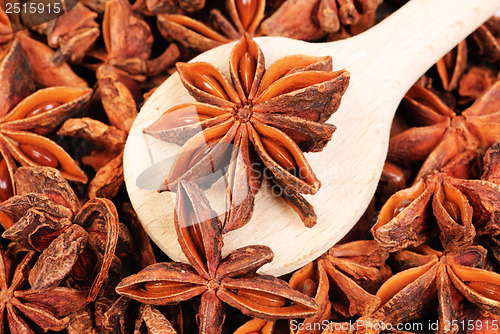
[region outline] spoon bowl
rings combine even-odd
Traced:
[[[320,153],[307,153],[306,157],[322,184],[317,194],[305,197],[315,208],[318,219],[314,227],[306,229],[296,213],[279,197],[271,196],[272,188],[264,186],[256,196],[253,217],[247,225],[224,235],[223,256],[240,247],[258,244],[270,246],[275,254],[274,260],[260,269],[260,273],[282,275],[297,269],[318,257],[342,238],[356,223],[364,212],[375,192],[387,152],[390,128],[395,111],[404,94],[424,72],[500,8],[500,0],[412,0],[395,13],[363,34],[342,41],[315,44],[279,37],[260,37],[254,39],[262,50],[266,60],[266,67],[285,55],[300,54],[318,56],[333,56],[333,70],[346,69],[351,73],[351,80],[338,111],[327,121],[338,127],[330,143]],[[130,131],[124,154],[124,170],[126,185],[132,203],[144,227],[154,242],[173,260],[187,262],[178,243],[173,220],[174,193],[157,191],[170,169],[180,146],[164,142],[144,134],[143,130],[158,119],[161,114],[173,106],[194,101],[180,81],[178,74],[174,74],[161,85],[144,105]],[[229,59],[234,43],[230,43],[204,53],[192,60],[209,62],[229,76]],[[225,191],[224,184],[216,183],[207,192],[209,198],[221,198],[221,191]],[[217,213],[224,213],[223,205],[213,204]]]

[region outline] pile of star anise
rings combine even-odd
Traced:
[[[315,42],[333,41],[361,33],[406,2],[385,0],[83,0],[66,4],[67,13],[47,22],[29,13],[6,14],[7,5],[0,0],[0,222],[3,227],[0,250],[0,333],[282,333],[500,333],[500,17],[492,17],[429,70],[407,93],[394,118],[387,160],[374,200],[354,229],[324,255],[293,273],[280,278],[255,273],[263,265],[273,260],[272,248],[260,245],[245,246],[222,258],[223,234],[251,220],[255,195],[264,181],[291,190],[282,196],[291,205],[308,228],[315,228],[314,209],[301,194],[314,194],[321,185],[302,153],[322,151],[336,128],[325,121],[337,110],[350,77],[347,71],[332,72],[332,58],[291,55],[264,69],[264,56],[252,36],[277,35]],[[182,146],[181,154],[162,190],[176,191],[175,232],[189,264],[173,262],[150,242],[131,206],[123,182],[122,158],[125,141],[140,107],[164,80],[177,69],[184,85],[197,102],[174,107],[146,129],[144,133]],[[218,218],[197,182],[209,169],[222,166],[228,170],[229,211]],[[208,64],[184,63],[199,53],[233,40],[239,40],[230,56],[230,79]]]

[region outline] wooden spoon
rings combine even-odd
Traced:
[[[491,16],[500,8],[500,0],[413,0],[376,26],[361,35],[337,42],[315,44],[278,37],[255,38],[266,58],[266,67],[283,56],[297,54],[320,56],[331,55],[335,69],[346,68],[351,74],[351,81],[338,110],[329,121],[338,127],[332,140],[322,152],[307,154],[307,158],[323,185],[316,195],[306,198],[314,205],[319,221],[313,228],[305,228],[296,213],[280,198],[271,196],[268,191],[260,191],[255,202],[255,209],[251,221],[243,228],[227,233],[224,237],[223,256],[244,245],[261,244],[271,247],[275,254],[274,261],[261,268],[262,273],[281,275],[297,269],[318,257],[342,238],[355,224],[364,212],[375,192],[387,152],[390,127],[396,108],[406,92],[419,77],[451,49]],[[133,205],[146,230],[155,243],[173,260],[186,261],[178,243],[173,223],[173,194],[169,192],[160,193],[156,191],[165,178],[180,146],[166,143],[143,134],[143,129],[158,119],[163,112],[175,105],[194,101],[175,73],[159,87],[143,107],[131,129],[124,152],[124,169],[126,185]],[[230,52],[234,42],[209,51],[191,60],[208,62],[219,68],[229,77],[228,65]]]

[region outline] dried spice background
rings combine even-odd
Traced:
[[[174,263],[149,240],[134,212],[124,189],[122,159],[124,144],[137,113],[158,85],[177,70],[198,104],[178,108],[146,130],[149,134],[182,144],[194,120],[180,111],[198,108],[206,130],[222,126],[243,149],[244,159],[287,171],[284,178],[268,177],[275,183],[295,182],[298,189],[287,199],[308,227],[314,225],[314,211],[300,193],[314,193],[319,185],[311,169],[303,180],[292,174],[296,163],[285,154],[284,146],[300,157],[303,152],[320,151],[330,138],[335,128],[325,122],[334,109],[324,114],[310,108],[301,113],[294,109],[273,119],[258,110],[271,99],[258,89],[259,83],[272,87],[282,77],[293,87],[298,77],[315,76],[339,84],[318,99],[326,104],[337,105],[348,80],[347,72],[331,72],[331,58],[294,56],[264,70],[263,56],[251,37],[266,35],[278,35],[315,42],[333,41],[359,34],[408,1],[396,0],[81,0],[68,14],[30,29],[12,32],[9,20],[32,27],[29,15],[7,16],[0,0],[0,206],[0,333],[128,334],[161,333],[312,333],[358,334],[401,333],[497,333],[500,326],[500,17],[493,17],[452,50],[414,84],[401,103],[392,126],[389,153],[378,188],[370,206],[353,230],[320,258],[284,277],[261,276],[255,270],[273,259],[273,250],[261,245],[246,246],[222,258],[222,233],[241,226],[251,217],[252,197],[222,220],[216,217],[199,187],[182,178],[169,185],[180,194],[176,207],[176,233],[190,264]],[[231,60],[232,79],[213,72],[210,66],[186,63],[200,52],[242,37]],[[261,121],[249,132],[244,112],[235,116],[225,109],[235,104]],[[261,181],[243,172],[245,166],[233,165],[234,176],[252,180],[251,197]],[[407,323],[405,332],[384,328],[383,324]],[[226,125],[245,124],[245,131],[230,130]],[[200,149],[193,164],[207,158]],[[422,330],[410,329],[422,323]],[[424,326],[437,323],[432,330]],[[288,74],[276,69],[286,67]]]

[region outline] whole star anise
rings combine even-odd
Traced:
[[[19,264],[0,247],[0,333],[35,333],[35,330],[45,332],[49,330],[59,331],[65,328],[68,323],[67,315],[84,307],[86,303],[85,298],[85,292],[69,288],[56,287],[43,291],[34,291],[27,286],[28,273],[36,257],[34,251],[26,252]]]
[[[471,106],[458,115],[431,91],[415,85],[408,92],[403,100],[405,105],[411,112],[410,116],[423,126],[411,128],[395,136],[390,139],[388,156],[389,160],[406,165],[423,160],[425,160],[416,178],[423,178],[442,167],[457,154],[467,150],[490,146],[500,139],[500,113],[498,107],[500,103],[500,81],[497,81]]]
[[[143,131],[162,140],[183,145],[162,190],[172,189],[180,180],[193,182],[223,168],[227,168],[229,207],[224,232],[241,227],[250,220],[253,209],[253,201],[265,174],[270,174],[273,181],[282,187],[282,193],[302,218],[306,226],[313,226],[316,221],[315,215],[305,199],[299,194],[314,194],[320,189],[320,183],[304,156],[303,152],[320,152],[332,137],[335,126],[325,122],[338,108],[349,81],[349,74],[346,70],[332,71],[330,57],[316,57],[296,55],[281,58],[264,71],[264,56],[258,46],[248,35],[244,35],[232,50],[230,61],[231,84],[221,71],[207,63],[182,63],[177,66],[183,84],[198,103],[184,104],[169,109],[154,123]]]
[[[19,101],[19,94],[25,94],[17,89],[24,89],[24,84],[18,80],[13,80],[4,84],[0,91],[0,96],[6,96],[6,108],[0,108],[0,201],[6,200],[14,194],[14,186],[12,177],[18,165],[27,166],[47,166],[59,169],[64,177],[70,180],[84,183],[88,180],[85,174],[67,152],[57,144],[44,136],[53,132],[60,123],[83,108],[89,100],[92,90],[88,88],[60,87],[52,87],[41,89]],[[19,49],[19,44],[14,41],[14,47]],[[19,68],[10,68],[10,71],[19,71]],[[10,109],[8,104],[15,104],[14,108]],[[21,74],[19,79],[24,79]],[[17,63],[17,59],[11,61]]]
[[[436,222],[440,231],[439,236],[444,247],[449,248],[471,244],[476,233],[473,223],[473,207],[459,186],[463,183],[469,182],[468,178],[475,173],[478,156],[476,151],[467,151],[458,155],[439,171],[434,173],[423,179],[417,180],[413,186],[397,192],[388,199],[381,209],[376,223],[371,229],[374,237],[382,247],[392,252],[411,246],[417,246],[431,239],[436,233]]]
[[[429,313],[429,304],[438,301],[438,315],[440,323],[439,333],[453,333],[445,327],[453,320],[460,319],[464,314],[464,308],[471,303],[476,309],[484,314],[493,313],[497,315],[500,311],[500,298],[499,289],[500,275],[492,271],[483,269],[486,250],[479,246],[473,246],[463,247],[452,252],[438,252],[426,245],[422,245],[417,248],[400,251],[395,254],[395,259],[404,270],[393,276],[382,285],[376,295],[381,299],[380,308],[370,316],[388,322],[404,322],[419,319]],[[409,299],[413,303],[408,303]]]
[[[224,320],[224,302],[248,315],[268,320],[284,318],[308,317],[318,312],[318,307],[313,299],[293,289],[286,283],[272,276],[256,275],[255,271],[263,265],[272,260],[273,253],[268,247],[259,245],[243,247],[232,252],[223,260],[221,254],[222,242],[221,223],[200,189],[192,183],[180,182],[177,187],[175,222],[179,243],[190,264],[175,262],[153,264],[137,274],[126,277],[116,288],[117,293],[145,304],[164,305],[188,300],[201,295],[201,303],[198,311],[199,333],[220,333]]]

